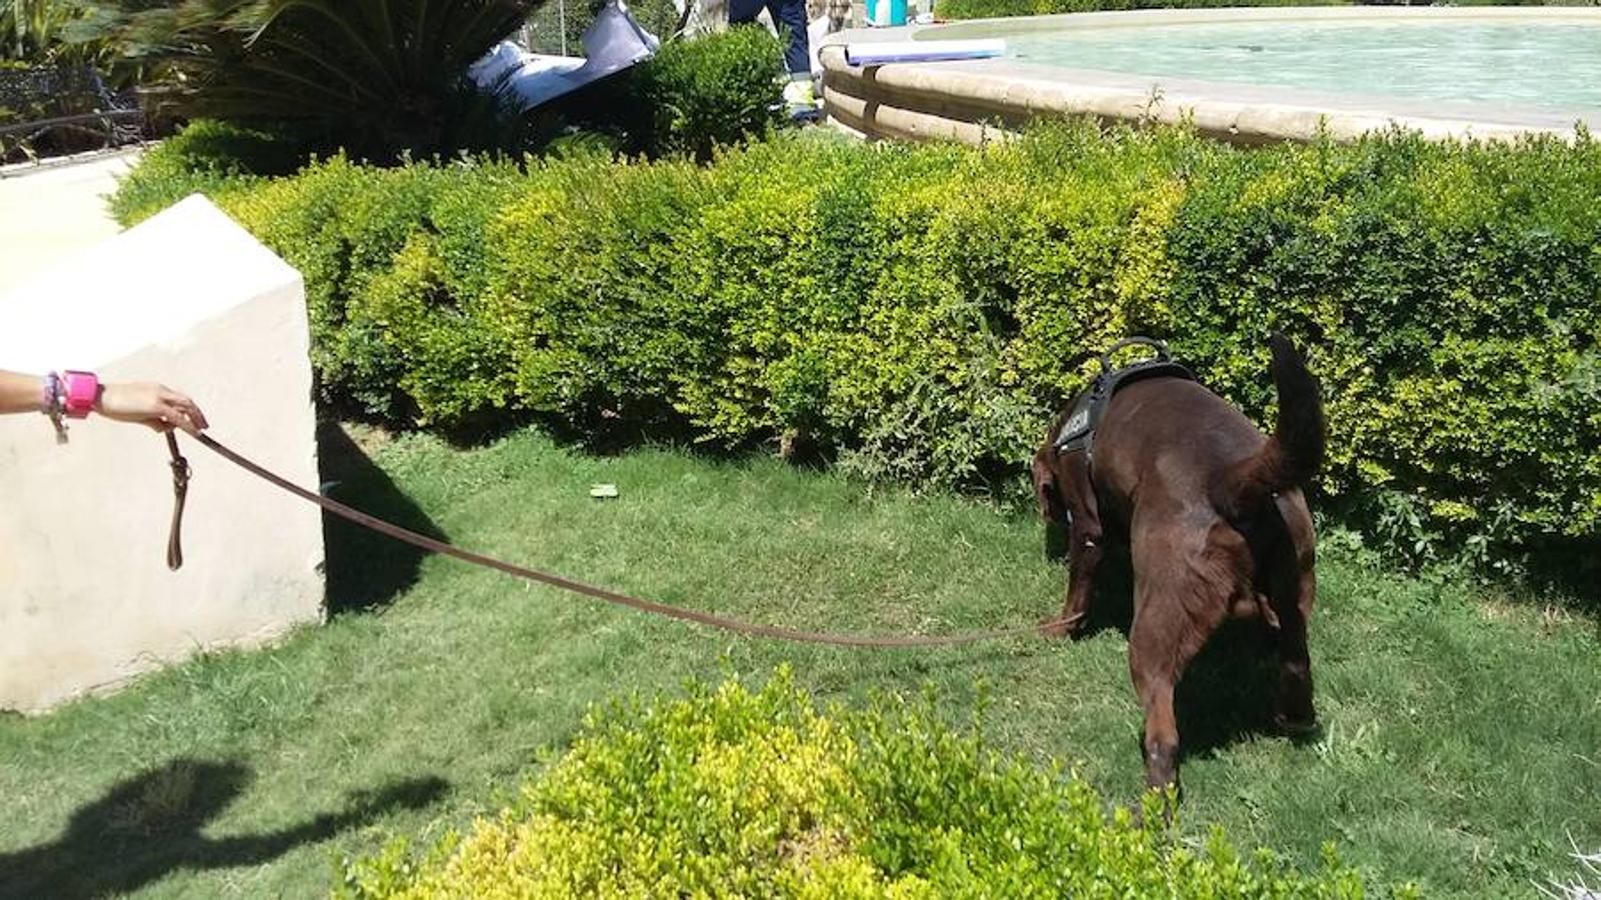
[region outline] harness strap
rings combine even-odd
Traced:
[[[1093,458],[1093,443],[1098,425],[1113,396],[1122,388],[1136,381],[1154,377],[1174,377],[1194,381],[1194,375],[1184,366],[1171,361],[1169,350],[1165,342],[1135,335],[1119,341],[1100,356],[1101,370],[1087,390],[1080,395],[1053,442],[1053,447],[1058,455],[1076,452],[1084,452],[1087,462]],[[1121,368],[1113,368],[1112,357],[1118,350],[1129,346],[1146,346],[1155,349],[1156,355]]]

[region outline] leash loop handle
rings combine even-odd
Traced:
[[[173,477],[174,505],[170,526],[166,560],[168,568],[173,571],[181,569],[183,562],[181,539],[182,524],[191,472],[190,465],[179,449],[175,435],[171,430],[164,434],[171,459],[169,463]]]

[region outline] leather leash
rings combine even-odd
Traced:
[[[194,439],[240,468],[332,514],[418,548],[623,607],[742,634],[796,642],[867,648],[893,648],[954,646],[1041,633],[1046,628],[1065,623],[1065,618],[1036,625],[944,635],[865,635],[807,631],[755,623],[643,599],[469,551],[382,520],[297,485],[254,462],[203,433]],[[175,505],[168,551],[168,566],[175,570],[182,564],[180,532],[190,470],[171,432],[167,436],[174,479]]]
[[[170,466],[173,478],[174,498],[174,506],[169,532],[169,539],[167,549],[167,563],[169,570],[178,571],[183,566],[183,556],[181,542],[182,521],[191,473],[188,461],[181,453],[174,432],[168,431],[165,436],[171,459]]]

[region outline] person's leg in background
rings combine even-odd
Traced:
[[[790,78],[782,93],[791,116],[802,117],[816,116],[817,107],[811,74],[805,0],[729,0],[728,8],[729,24],[736,25],[754,22],[764,6],[781,32],[786,32],[785,66]]]
[[[805,0],[767,0],[767,8],[776,26],[787,31],[787,44],[784,57],[786,68],[792,80],[804,75],[807,79],[811,75]]]
[[[754,22],[764,6],[764,0],[728,0],[728,20],[730,25],[748,24]]]
[[[767,0],[767,9],[781,32],[787,31],[784,59],[789,78],[783,93],[790,116],[797,118],[813,118],[819,113],[812,78],[806,5],[806,0]]]

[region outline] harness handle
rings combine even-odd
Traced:
[[[1153,348],[1156,352],[1156,360],[1163,362],[1171,361],[1171,354],[1167,344],[1163,341],[1142,336],[1131,336],[1117,342],[1099,357],[1103,374],[1113,371],[1111,360],[1112,356],[1119,350],[1129,346],[1147,346]]]

